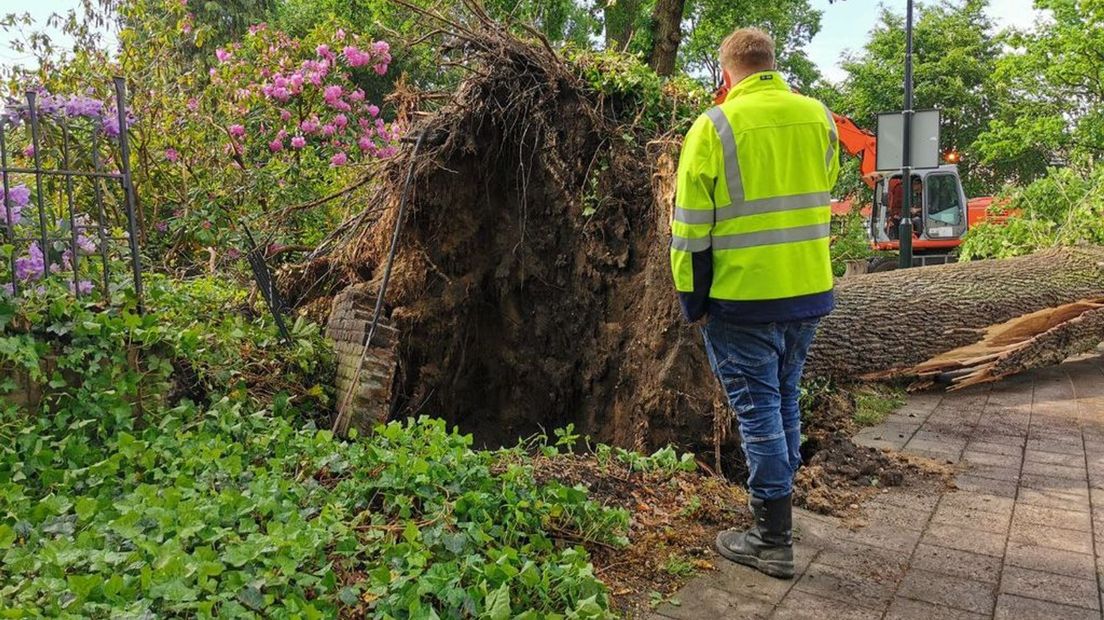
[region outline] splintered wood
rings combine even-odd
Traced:
[[[994,381],[1031,368],[1060,362],[1069,357],[1096,347],[1104,337],[1104,297],[1080,301],[1030,313],[982,330],[983,336],[978,342],[951,350],[904,371],[890,371],[865,375],[866,379],[886,378],[897,375],[914,375],[922,383],[945,374],[953,375],[951,389],[959,389],[975,384]]]

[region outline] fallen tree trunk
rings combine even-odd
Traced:
[[[1078,247],[1052,250],[1019,258],[961,263],[845,278],[837,284],[837,309],[824,320],[809,356],[808,376],[883,378],[914,375],[923,377],[990,364],[990,370],[975,375],[967,384],[996,378],[1045,363],[1052,363],[1097,345],[1104,337],[1104,333],[1092,331],[1097,321],[1078,319],[1096,308],[1091,300],[1104,298],[1104,247]]]

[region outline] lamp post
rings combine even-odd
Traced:
[[[913,39],[913,0],[907,0],[906,17],[906,49],[904,71],[903,143],[901,184],[903,197],[902,211],[899,227],[899,268],[908,268],[912,266],[912,252],[913,230],[911,215],[912,204],[911,173],[912,164],[911,157],[913,106],[912,47]]]

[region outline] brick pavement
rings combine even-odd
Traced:
[[[1088,356],[1056,367],[1037,371],[994,384],[953,393],[925,393],[912,396],[906,405],[880,425],[863,430],[856,439],[863,444],[921,455],[955,464],[957,490],[938,492],[904,488],[887,490],[862,506],[864,526],[853,529],[838,520],[798,510],[794,516],[798,575],[793,581],[774,580],[716,557],[718,571],[700,575],[676,595],[679,605],[662,604],[652,618],[693,619],[788,618],[799,619],[1101,619],[1101,586],[1104,575],[1104,356]]]

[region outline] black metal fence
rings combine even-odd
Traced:
[[[142,270],[134,188],[131,175],[125,78],[114,78],[114,116],[107,107],[101,115],[74,115],[42,110],[41,92],[28,90],[23,101],[10,101],[0,122],[0,181],[4,195],[0,221],[8,256],[6,268],[0,267],[0,282],[12,296],[48,277],[72,278],[70,289],[75,296],[92,295],[97,288],[106,301],[111,295],[113,263],[129,263],[133,289],[140,311],[143,306]],[[15,138],[30,139],[21,156],[34,164],[30,166],[12,166],[11,141]],[[25,204],[18,204],[12,191],[22,186]],[[30,206],[34,217],[23,217]]]

